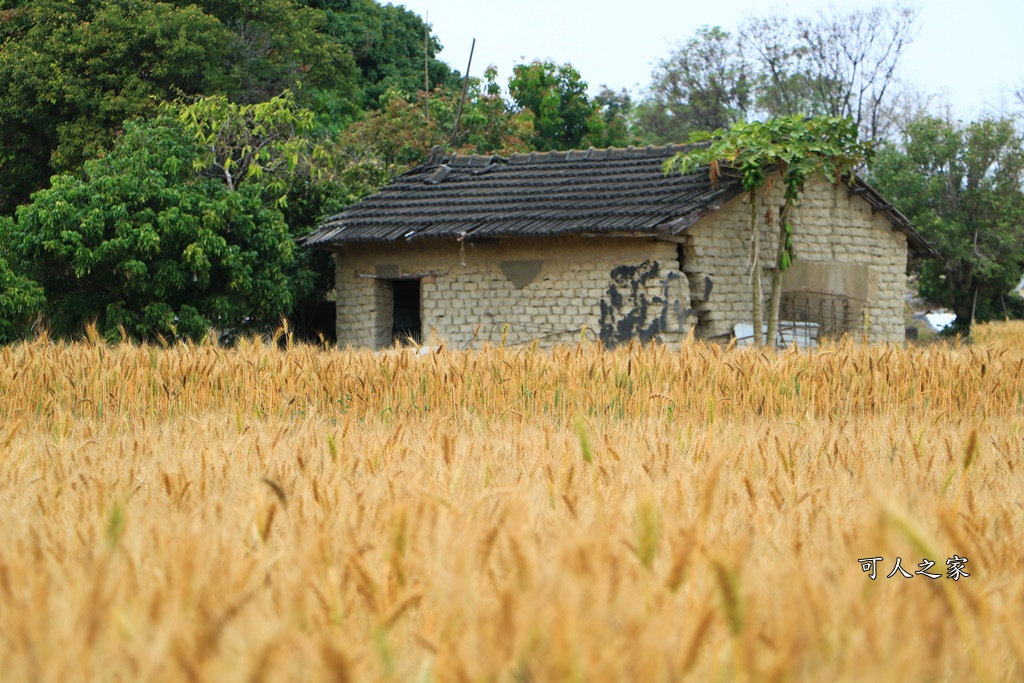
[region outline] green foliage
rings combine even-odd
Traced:
[[[1005,298],[1024,274],[1024,195],[1021,190],[1024,179],[1024,141],[1010,118],[986,118],[966,125],[931,117],[921,117],[909,123],[899,144],[884,144],[871,167],[871,182],[908,217],[922,235],[936,247],[941,257],[919,265],[920,292],[927,299],[950,307],[957,315],[956,328],[969,329],[972,316],[982,321],[998,317],[1011,310]]]
[[[634,132],[634,121],[636,114],[636,107],[629,93],[625,89],[617,93],[604,86],[601,91],[593,100],[597,105],[600,117],[603,121],[604,128],[598,141],[602,147],[623,147],[640,143]]]
[[[46,293],[48,317],[56,335],[77,335],[92,319],[105,336],[117,337],[120,329],[139,339],[163,337],[200,338],[212,327],[231,331],[256,330],[277,323],[293,303],[288,271],[294,260],[292,240],[280,212],[263,202],[261,186],[251,182],[231,191],[223,182],[197,174],[196,165],[208,154],[176,118],[166,113],[151,121],[126,122],[125,131],[109,155],[86,163],[83,176],[55,175],[51,188],[34,194],[32,203],[18,208],[17,223],[9,228],[18,256],[30,265]]]
[[[724,128],[745,118],[752,104],[751,66],[741,57],[738,42],[734,36],[718,27],[705,27],[697,29],[694,36],[658,64],[645,97],[639,108],[638,119],[645,141],[656,144],[674,143],[687,139],[690,133]]]
[[[433,147],[438,146],[460,154],[495,154],[504,156],[550,146],[623,145],[631,143],[628,121],[632,106],[628,94],[606,90],[593,101],[586,97],[584,84],[569,64],[559,68],[574,79],[578,105],[587,110],[587,135],[570,144],[553,129],[548,130],[546,143],[536,132],[537,115],[530,109],[502,98],[496,68],[486,69],[483,81],[471,78],[457,136],[453,145],[452,134],[461,96],[461,83],[457,89],[438,87],[428,94],[421,90],[412,96],[398,89],[391,89],[381,97],[379,110],[367,112],[362,119],[350,125],[339,134],[332,149],[347,203],[378,189],[397,175],[425,161]],[[560,98],[566,94],[555,87],[549,94]],[[510,87],[518,77],[512,76]]]
[[[677,170],[685,174],[704,166],[712,166],[712,172],[741,178],[745,192],[750,192],[764,187],[769,173],[778,170],[786,187],[785,200],[796,203],[807,181],[819,175],[834,183],[866,161],[871,152],[870,146],[859,142],[856,125],[849,119],[836,117],[817,117],[785,116],[762,122],[738,122],[726,129],[719,129],[711,133],[699,132],[691,134],[690,143],[699,143],[687,152],[678,154],[665,163],[666,172]]]
[[[705,165],[709,167],[713,184],[722,175],[738,178],[749,197],[751,237],[751,269],[753,286],[753,310],[755,342],[760,343],[762,325],[759,251],[758,194],[762,193],[767,203],[774,173],[780,174],[784,185],[783,204],[779,209],[779,233],[772,282],[767,344],[774,346],[781,292],[781,273],[790,267],[796,256],[792,240],[791,210],[798,203],[807,181],[821,177],[835,184],[851,173],[871,156],[871,146],[858,141],[858,127],[852,119],[836,117],[813,117],[787,116],[760,122],[740,122],[711,133],[692,133],[689,140],[696,145],[686,152],[678,154],[664,164],[666,174],[678,169],[683,175]],[[769,206],[765,212],[765,219],[770,222],[774,213]]]
[[[52,172],[77,172],[83,161],[105,153],[126,119],[155,115],[159,103],[183,96],[219,94],[238,102],[260,102],[302,83],[299,101],[320,106],[333,121],[351,120],[357,112],[357,65],[342,43],[326,33],[327,15],[322,11],[295,6],[290,0],[226,0],[149,2],[145,0],[49,0],[27,3],[6,12],[0,25],[0,157],[0,213],[7,213],[45,183]]]
[[[451,137],[461,92],[439,88],[430,94],[429,102],[422,91],[414,100],[396,91],[389,92],[380,110],[368,113],[365,119],[352,125],[339,136],[338,148],[346,166],[346,186],[369,191],[376,189],[400,173],[425,161],[431,149],[437,144],[450,149]],[[461,154],[496,154],[503,155],[533,150],[529,142],[534,134],[529,114],[514,111],[500,95],[500,90],[495,81],[496,73],[489,69],[486,74],[486,84],[471,81],[454,151]]]
[[[914,37],[918,10],[892,3],[854,10],[822,9],[807,17],[775,12],[746,19],[735,36],[718,27],[702,27],[656,67],[652,81],[638,107],[638,135],[646,142],[662,144],[683,141],[693,131],[722,128],[744,119],[811,114],[854,119],[864,140],[881,140],[892,128],[901,95],[896,78],[900,61]]]
[[[164,110],[174,115],[206,153],[193,162],[195,170],[203,176],[222,181],[229,190],[251,184],[258,186],[265,204],[272,204],[281,214],[293,238],[302,237],[323,217],[340,211],[343,207],[379,187],[380,182],[372,173],[367,176],[365,167],[347,166],[338,144],[319,127],[313,112],[298,105],[292,93],[286,92],[265,102],[246,104],[232,103],[219,96],[201,98],[187,104],[164,105]],[[317,330],[312,329],[314,313],[333,284],[333,264],[328,253],[301,248],[288,272],[293,308],[290,321],[299,337],[314,340]]]
[[[275,196],[276,201],[283,206],[287,203],[287,194],[297,178],[316,180],[328,171],[324,166],[328,159],[326,148],[312,140],[314,112],[299,106],[287,90],[283,95],[255,104],[232,103],[222,96],[201,98],[187,105],[164,105],[164,111],[177,110],[179,120],[193,135],[196,142],[207,153],[193,162],[194,168],[222,180],[230,191],[245,181],[255,181]]]
[[[382,5],[372,0],[297,0],[300,4],[325,11],[327,32],[348,49],[354,57],[359,71],[360,105],[363,110],[374,110],[384,105],[388,91],[415,93],[424,89],[424,48],[428,48],[429,62],[430,90],[440,87],[458,89],[461,84],[458,74],[436,56],[443,48],[435,36],[430,35],[425,46],[427,26],[422,18],[403,6],[391,4]]]
[[[505,155],[535,150],[531,144],[535,131],[529,113],[518,111],[500,95],[501,89],[497,82],[497,69],[492,66],[485,71],[485,83],[472,82],[460,123],[459,135],[455,142],[455,151],[462,153],[493,154]],[[447,103],[437,114],[432,115],[442,130],[450,130],[453,124],[450,112],[456,112],[458,93],[450,92]],[[445,118],[438,114],[448,114]]]
[[[535,61],[529,64],[515,66],[509,82],[509,91],[516,106],[520,111],[530,113],[534,130],[532,145],[540,151],[607,146],[622,143],[626,126],[621,122],[623,107],[621,97],[605,98],[605,106],[587,96],[587,84],[571,64],[558,65],[551,61]],[[629,104],[627,96],[625,106]]]
[[[397,91],[391,91],[383,100],[381,109],[368,113],[364,119],[349,126],[339,137],[339,147],[350,173],[358,172],[365,181],[366,191],[374,191],[398,174],[425,160],[432,146],[444,142],[452,129],[442,130],[439,119],[455,120],[449,102],[434,95],[429,104],[432,116],[428,119],[425,112],[425,100],[420,98],[412,99]]]
[[[0,344],[10,343],[26,336],[32,318],[41,311],[45,302],[42,289],[37,283],[13,270],[6,259],[0,256]],[[11,223],[10,219],[0,219],[0,239],[7,242]]]

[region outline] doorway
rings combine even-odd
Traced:
[[[411,342],[422,343],[421,296],[421,279],[398,279],[390,281],[393,299],[392,304],[392,324],[391,337],[392,343],[407,344]]]

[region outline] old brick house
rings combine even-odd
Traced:
[[[737,182],[724,179],[713,187],[705,170],[687,176],[663,174],[662,163],[682,148],[671,146],[521,154],[509,158],[433,154],[431,160],[325,222],[304,240],[306,244],[333,251],[336,265],[337,335],[339,346],[382,347],[406,336],[426,341],[432,334],[456,348],[486,343],[574,342],[584,337],[615,344],[632,339],[679,342],[692,331],[697,338],[727,338],[739,324],[752,321],[751,280],[748,269],[749,211]],[[871,341],[903,340],[905,275],[908,257],[928,255],[930,248],[903,216],[866,185],[818,183],[808,188],[793,217],[797,262],[784,276],[783,320],[806,321],[817,335],[866,330]],[[772,257],[763,257],[766,301]],[[762,245],[774,244],[775,228],[763,228]]]

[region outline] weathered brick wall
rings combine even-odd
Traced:
[[[849,194],[845,185],[833,186],[826,182],[817,182],[808,186],[792,216],[793,242],[799,263],[820,264],[833,268],[847,264],[865,265],[868,281],[862,285],[866,293],[868,337],[870,341],[902,341],[905,337],[903,312],[906,283],[907,243],[904,233],[893,230],[888,220],[880,214],[873,214],[869,204],[857,196]],[[693,303],[699,318],[695,332],[699,338],[729,334],[736,323],[752,321],[752,286],[748,269],[750,208],[742,196],[728,202],[717,211],[703,218],[688,230],[683,265],[689,280]],[[761,230],[761,254],[764,319],[767,323],[771,270],[775,263],[778,225]],[[773,206],[781,206],[781,184],[774,189]],[[758,211],[763,226],[764,207]]]
[[[421,275],[421,314],[424,342],[433,336],[455,347],[478,347],[485,343],[523,344],[538,340],[541,345],[601,338],[610,345],[634,338],[681,342],[694,324],[697,337],[728,335],[736,323],[752,321],[751,283],[748,268],[749,208],[739,196],[687,230],[681,265],[675,244],[643,238],[572,237],[537,239],[506,239],[496,242],[423,241],[394,245],[353,245],[336,255],[339,345],[377,348],[391,344],[392,296],[389,278]],[[904,339],[906,237],[859,197],[823,182],[810,185],[793,214],[793,237],[799,267],[818,266],[819,271],[848,269],[861,280],[852,284],[855,292],[835,292],[866,299],[866,317],[858,309],[857,332],[866,322],[870,341],[898,341]],[[777,227],[761,227],[764,317],[766,321]],[[776,187],[773,205],[780,205],[781,187]]]
[[[540,239],[506,239],[496,242],[423,241],[396,245],[352,245],[335,255],[338,309],[337,324],[338,343],[342,346],[379,347],[390,344],[391,292],[388,278],[421,275],[421,313],[424,342],[433,336],[455,348],[478,347],[485,343],[523,344],[538,340],[541,345],[601,338],[611,345],[632,337],[660,339],[671,344],[685,339],[695,318],[690,310],[688,282],[679,269],[677,245],[640,238],[569,237]]]

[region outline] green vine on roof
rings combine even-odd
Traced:
[[[798,203],[807,183],[818,178],[837,183],[867,161],[872,153],[870,145],[859,141],[856,123],[850,118],[786,116],[762,122],[738,122],[729,128],[691,134],[689,142],[698,146],[665,162],[664,169],[666,174],[676,171],[687,174],[707,165],[713,186],[722,176],[739,179],[750,204],[750,272],[753,290],[754,341],[759,346],[762,342],[762,302],[758,197],[762,197],[765,204],[764,221],[770,228],[774,221],[771,200],[776,179],[780,178],[783,185],[782,201],[778,209],[779,232],[772,278],[767,341],[768,346],[774,346],[777,332],[782,273],[790,267],[796,257],[792,237],[791,211]]]

